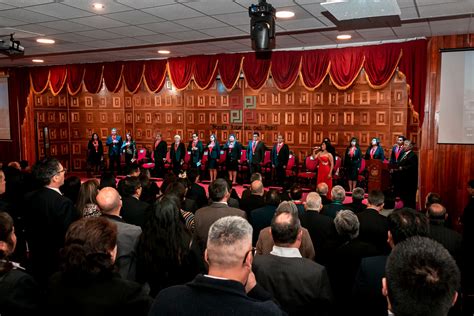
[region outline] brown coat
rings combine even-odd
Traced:
[[[274,244],[270,229],[270,227],[266,227],[260,231],[259,237],[256,246],[257,250],[257,254],[261,255],[268,254],[272,251]],[[302,234],[302,240],[300,245],[299,250],[303,258],[307,258],[313,260],[314,260],[315,256],[315,251],[308,231],[306,228],[302,228],[303,233]]]

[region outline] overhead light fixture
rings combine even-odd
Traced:
[[[291,18],[295,16],[295,13],[291,11],[277,11],[276,13],[276,17],[279,18]]]
[[[170,51],[168,50],[158,50],[158,53],[161,54],[170,54]]]
[[[349,34],[340,34],[342,35],[337,35],[337,39],[340,40],[348,40],[352,38],[353,37]]]
[[[44,38],[40,38],[36,40],[38,43],[47,44],[54,44],[55,42],[55,40],[51,39]]]
[[[101,3],[93,3],[92,6],[95,10],[100,10],[104,9],[104,5]]]
[[[42,63],[45,61],[41,59],[32,59],[32,62],[37,63]]]

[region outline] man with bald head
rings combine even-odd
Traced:
[[[264,198],[264,192],[265,194],[263,183],[261,180],[255,180],[251,182],[250,189],[251,193],[249,197],[241,199],[240,208],[245,211],[249,220],[250,220],[250,216],[252,211],[265,205]]]
[[[462,236],[457,232],[445,226],[445,222],[448,215],[444,206],[438,203],[434,203],[429,206],[427,210],[427,215],[429,219],[430,225],[430,237],[435,240],[442,244],[450,253],[459,265],[462,243]]]
[[[102,215],[117,225],[117,255],[115,263],[116,264],[123,279],[134,281],[136,277],[136,259],[138,242],[142,232],[141,227],[127,223],[121,218],[120,213],[122,202],[120,195],[114,188],[106,187],[100,190],[96,198],[98,206],[101,209]]]
[[[322,182],[317,185],[316,192],[320,195],[322,202],[322,206],[327,205],[332,203],[332,200],[327,197],[328,191],[328,186],[326,183]]]

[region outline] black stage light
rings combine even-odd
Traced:
[[[270,50],[275,47],[275,16],[276,12],[275,8],[264,0],[259,0],[258,4],[252,4],[249,8],[249,15],[251,18],[250,31],[252,43],[252,48],[257,51],[266,51]]]

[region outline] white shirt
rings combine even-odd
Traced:
[[[281,247],[274,245],[272,250],[270,253],[270,254],[281,257],[292,258],[302,258],[301,254],[298,248]]]
[[[204,274],[204,277],[215,279],[222,280],[229,280],[228,278],[224,278],[210,275]]]
[[[59,189],[57,188],[55,188],[48,186],[45,187],[47,188],[55,191],[61,195],[63,195]]]

